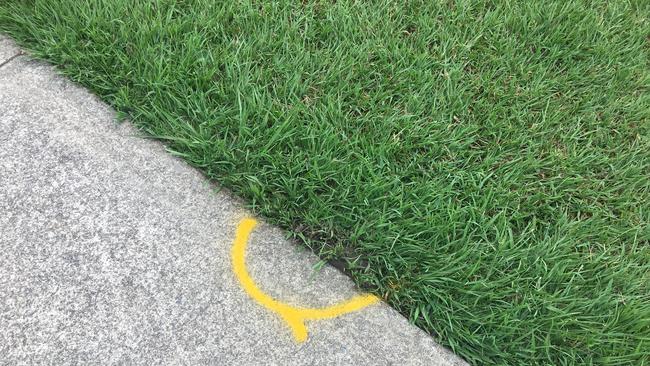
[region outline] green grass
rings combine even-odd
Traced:
[[[324,258],[343,261],[358,284],[371,290],[473,364],[573,364],[650,365],[650,4],[646,1],[478,1],[328,1],[98,0],[3,0],[0,4],[0,29],[92,90],[145,131],[167,142],[169,149],[245,199],[257,213],[286,228]]]

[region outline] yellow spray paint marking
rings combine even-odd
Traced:
[[[318,320],[332,318],[361,309],[378,301],[378,298],[372,295],[361,295],[335,305],[317,309],[313,308],[302,308],[289,305],[275,299],[261,290],[255,283],[248,272],[246,267],[245,258],[246,249],[249,236],[257,223],[255,219],[247,218],[241,221],[237,229],[236,236],[231,251],[231,257],[233,270],[241,285],[249,296],[263,306],[279,315],[291,328],[296,342],[302,342],[306,340],[308,335],[305,321],[310,320]]]

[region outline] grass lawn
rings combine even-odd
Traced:
[[[650,353],[650,4],[647,0],[591,1],[538,0],[376,1],[52,0],[1,0],[0,29],[102,97],[142,129],[166,142],[171,150],[247,200],[255,212],[284,227],[323,257],[343,263],[360,286],[371,290],[473,364],[572,364],[649,365]]]

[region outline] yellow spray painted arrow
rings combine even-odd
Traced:
[[[248,295],[261,305],[276,313],[289,325],[292,330],[294,338],[298,343],[303,342],[307,339],[308,334],[305,321],[310,320],[318,320],[332,318],[361,309],[380,300],[372,295],[360,295],[338,304],[318,309],[297,307],[289,305],[275,299],[261,290],[251,277],[246,268],[245,255],[249,236],[257,223],[253,218],[246,218],[241,221],[237,229],[236,236],[231,251],[232,268],[241,285]]]

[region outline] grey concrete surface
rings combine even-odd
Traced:
[[[248,214],[229,192],[216,192],[201,174],[164,150],[162,144],[141,138],[131,124],[117,124],[112,110],[87,91],[57,75],[54,68],[21,55],[0,68],[0,250],[0,364],[117,364],[314,365],[463,365],[462,361],[384,303],[333,319],[308,323],[309,340],[296,345],[287,326],[276,316],[247,297],[231,271],[229,253],[237,222]],[[251,237],[247,259],[249,269],[261,288],[287,302],[304,306],[323,306],[358,294],[351,280],[330,266],[315,272],[316,257],[283,238],[283,231],[262,223]],[[16,49],[5,39],[0,39],[0,58],[11,57]]]
[[[10,60],[17,55],[20,54],[20,49],[13,43],[11,39],[4,37],[0,34],[0,65]]]

